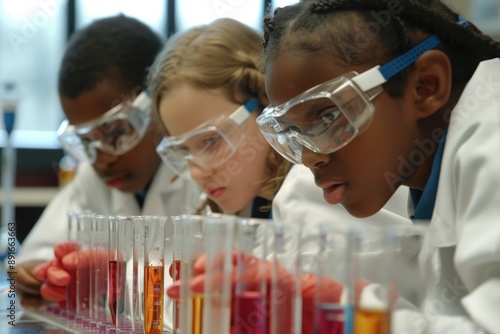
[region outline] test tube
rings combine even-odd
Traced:
[[[144,334],[163,334],[164,287],[165,259],[165,240],[167,237],[166,229],[167,225],[167,217],[153,216],[144,216],[143,230],[144,236],[144,283],[143,287],[144,299],[143,308],[144,316]]]
[[[178,318],[178,326],[174,327],[174,334],[187,333],[202,334],[203,318],[203,307],[204,303],[203,296],[192,293],[190,284],[193,273],[193,268],[194,262],[204,253],[204,235],[203,224],[205,217],[197,215],[182,215],[172,218],[174,226],[174,270],[173,275],[175,279],[180,279],[180,298],[177,307],[174,304],[174,319]],[[181,261],[177,264],[178,259]]]
[[[352,322],[352,307],[349,296],[350,290],[349,278],[352,271],[348,255],[348,237],[344,231],[338,231],[327,225],[320,225],[318,228],[318,240],[319,250],[316,257],[316,268],[317,284],[315,300],[314,334],[351,334]]]
[[[110,322],[109,310],[107,306],[108,302],[108,276],[109,262],[108,258],[109,252],[109,224],[113,217],[102,215],[94,215],[93,220],[92,245],[93,259],[93,279],[91,280],[92,286],[92,314],[93,321],[91,324],[91,328],[97,328],[97,325],[105,324]]]
[[[123,273],[118,268],[118,262],[125,258],[118,246],[118,230],[119,232],[118,222],[122,217],[116,217],[110,219],[108,236],[109,240],[109,253],[108,258],[109,262],[108,275],[108,294],[109,296],[108,305],[112,323],[116,326],[116,318],[120,316],[123,305],[123,284],[124,278]]]
[[[399,237],[397,231],[390,227],[372,227],[357,225],[350,231],[352,240],[352,261],[354,268],[353,274],[354,304],[354,334],[390,334],[392,298],[395,292],[394,274],[395,252],[398,247]]]
[[[233,315],[234,323],[234,334],[242,333],[263,334],[267,333],[267,315],[268,313],[266,309],[267,281],[269,266],[267,265],[266,258],[269,252],[268,237],[271,231],[272,220],[264,219],[238,218],[236,222],[236,276],[235,292],[233,297],[235,314]]]
[[[78,265],[76,272],[77,293],[76,294],[76,312],[77,316],[75,318],[77,324],[83,327],[87,327],[88,326],[87,322],[90,316],[90,286],[91,275],[90,271],[91,255],[91,240],[92,218],[92,214],[85,213],[77,216],[77,240],[80,250],[77,257]]]
[[[182,221],[181,217],[177,216],[171,217],[173,224],[174,231],[172,238],[173,248],[171,269],[170,269],[173,282],[178,281],[180,278],[181,252],[181,247],[182,227],[181,225]],[[173,321],[173,328],[174,334],[180,333],[180,301],[173,301],[172,317]]]
[[[77,305],[76,298],[77,285],[76,280],[76,270],[67,270],[70,276],[70,281],[67,287],[66,300],[66,316],[68,320],[74,320]],[[71,243],[75,244],[75,249],[78,248],[77,243],[77,220],[78,212],[71,211],[67,213],[68,223],[68,230],[67,241]]]
[[[117,217],[110,222],[110,233],[109,237],[110,241],[109,264],[109,298],[108,305],[112,321],[117,331],[126,333],[143,332],[139,306],[138,281],[138,253],[134,245],[135,222],[133,217]],[[138,224],[142,227],[142,217],[135,217],[139,220]]]
[[[234,216],[219,214],[211,214],[205,218],[203,225],[205,236],[205,253],[206,257],[205,270],[203,318],[203,333],[211,333],[230,334],[231,295],[231,276],[233,268],[232,259],[232,254],[234,242],[235,220]]]
[[[301,308],[301,285],[297,267],[299,244],[300,229],[290,225],[274,222],[273,227],[273,250],[271,258],[271,291],[270,296],[271,310],[270,312],[271,322],[270,326],[272,334],[301,334],[302,315]]]

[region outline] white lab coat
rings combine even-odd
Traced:
[[[451,115],[442,161],[436,201],[432,219],[419,258],[422,272],[425,276],[426,292],[421,311],[401,308],[395,312],[393,332],[398,334],[413,333],[443,334],[448,333],[500,333],[500,148],[500,58],[481,62]]]
[[[22,244],[20,252],[17,258],[18,263],[34,260],[48,260],[54,257],[53,249],[57,243],[67,240],[68,232],[68,223],[67,212],[74,211],[92,210],[96,214],[129,216],[136,215],[157,215],[168,216],[194,212],[198,203],[200,192],[195,184],[182,178],[177,178],[172,184],[171,179],[174,174],[167,166],[161,164],[152,182],[141,211],[134,195],[109,188],[98,176],[89,164],[81,163],[74,180],[64,187],[47,206],[42,215]]]

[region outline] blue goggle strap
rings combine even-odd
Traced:
[[[391,78],[412,64],[424,53],[436,47],[441,41],[436,35],[432,35],[405,53],[382,66],[377,66],[367,71],[366,71],[352,79],[365,92],[378,86],[386,82]],[[465,18],[460,15],[458,17],[457,24],[465,28],[467,28],[470,24]]]
[[[440,44],[440,40],[436,35],[432,35],[403,54],[382,66],[378,65],[366,71],[352,79],[364,92],[368,91],[387,82],[391,78],[412,64],[424,53],[434,48]]]
[[[250,99],[247,101],[232,113],[229,117],[232,120],[238,125],[240,125],[247,119],[252,112],[256,110],[259,105],[258,101],[254,99]]]

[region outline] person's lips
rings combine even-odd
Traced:
[[[329,203],[334,204],[338,204],[342,202],[344,200],[345,196],[346,187],[347,183],[336,181],[338,182],[331,182],[318,184],[323,190],[324,199]]]
[[[210,198],[215,199],[219,198],[224,193],[226,188],[220,187],[221,188],[205,189],[206,194],[210,197]]]
[[[106,184],[110,187],[113,188],[119,188],[123,186],[127,180],[129,178],[125,175],[120,175],[122,176],[113,177],[109,177],[105,179]]]

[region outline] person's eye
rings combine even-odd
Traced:
[[[213,135],[215,136],[208,137],[204,139],[204,142],[206,146],[212,146],[216,144],[219,141],[220,137],[219,135]]]
[[[128,132],[126,129],[122,128],[117,128],[115,129],[107,135],[108,139],[107,138],[107,142],[113,146],[117,146],[120,140],[120,138]]]
[[[327,125],[328,125],[336,121],[341,115],[341,111],[335,108],[329,108],[329,109],[322,112],[319,116],[319,117],[324,124]]]

